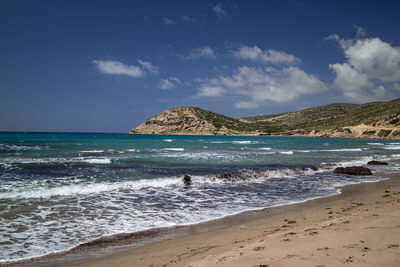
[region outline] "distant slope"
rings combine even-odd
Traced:
[[[386,102],[376,102],[359,105],[340,103],[332,104],[301,110],[301,111],[267,115],[260,115],[238,119],[228,117],[220,114],[195,107],[184,107],[171,109],[153,117],[132,130],[132,133],[147,134],[200,134],[211,135],[215,134],[222,135],[291,135],[348,137],[400,138],[400,99]]]

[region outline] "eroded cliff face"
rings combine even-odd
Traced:
[[[328,137],[349,138],[365,138],[388,139],[400,139],[400,127],[396,127],[389,125],[374,125],[376,126],[370,125],[361,124],[354,126],[343,127],[339,129],[314,130],[304,136],[319,137]]]
[[[146,134],[181,134],[192,135],[196,134],[203,135],[226,134],[224,133],[228,130],[224,127],[218,129],[211,123],[205,120],[198,117],[193,107],[183,107],[181,108],[177,108],[164,111],[164,112],[149,119],[145,122],[132,130],[131,133]]]

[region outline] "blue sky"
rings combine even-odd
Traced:
[[[192,105],[234,117],[291,111],[336,102],[360,103],[400,98],[400,37],[398,28],[400,24],[400,1],[394,1],[40,1],[2,0],[0,4],[0,131],[37,131],[126,132],[152,116],[172,107]]]

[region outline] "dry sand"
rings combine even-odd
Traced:
[[[377,183],[362,184],[345,187],[341,195],[315,200],[293,205],[285,211],[246,223],[204,233],[163,241],[147,246],[109,256],[105,258],[90,261],[76,266],[343,266],[400,266],[400,174],[393,174],[391,179]]]

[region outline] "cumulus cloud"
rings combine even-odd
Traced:
[[[357,32],[357,39],[347,39],[341,38],[337,35],[331,35],[324,39],[333,40],[338,42],[347,60],[343,63],[330,64],[329,68],[337,74],[334,82],[334,86],[342,90],[344,97],[350,100],[358,102],[362,102],[380,100],[387,100],[393,97],[392,88],[395,88],[395,84],[400,81],[400,47],[396,47],[378,38],[360,38],[366,34],[362,28],[356,28]]]
[[[98,70],[102,73],[114,75],[124,75],[137,78],[146,75],[149,71],[149,73],[158,74],[158,68],[154,66],[149,62],[138,59],[139,66],[131,65],[127,65],[118,61],[110,60],[94,60],[93,62],[96,66]]]
[[[182,83],[178,78],[174,77],[170,77],[167,79],[163,79],[159,80],[158,85],[159,88],[162,89],[166,90],[168,89],[172,89],[176,87],[176,84],[180,84]]]
[[[290,54],[280,51],[272,50],[268,50],[262,51],[258,46],[251,47],[244,45],[237,50],[233,52],[236,57],[240,59],[250,60],[255,61],[266,63],[278,64],[282,63],[287,64],[291,64],[300,62],[300,59]]]
[[[302,95],[319,93],[326,90],[326,86],[317,77],[308,74],[296,67],[290,67],[279,69],[266,67],[262,68],[243,66],[237,69],[234,74],[226,76],[221,76],[207,81],[202,84],[198,90],[197,96],[223,96],[229,94],[248,98],[235,103],[236,108],[254,108],[260,106],[267,100],[282,103],[292,101]]]
[[[175,24],[174,20],[173,20],[169,18],[164,16],[163,19],[164,24],[167,25],[171,25]]]
[[[227,11],[224,7],[222,3],[218,3],[217,5],[213,6],[212,7],[212,11],[216,14],[219,19],[221,19],[228,16],[228,12]]]
[[[205,47],[199,47],[192,50],[191,50],[189,54],[185,56],[178,56],[184,59],[188,59],[193,60],[201,58],[204,58],[215,59],[216,57],[213,49],[207,46],[203,46]]]

